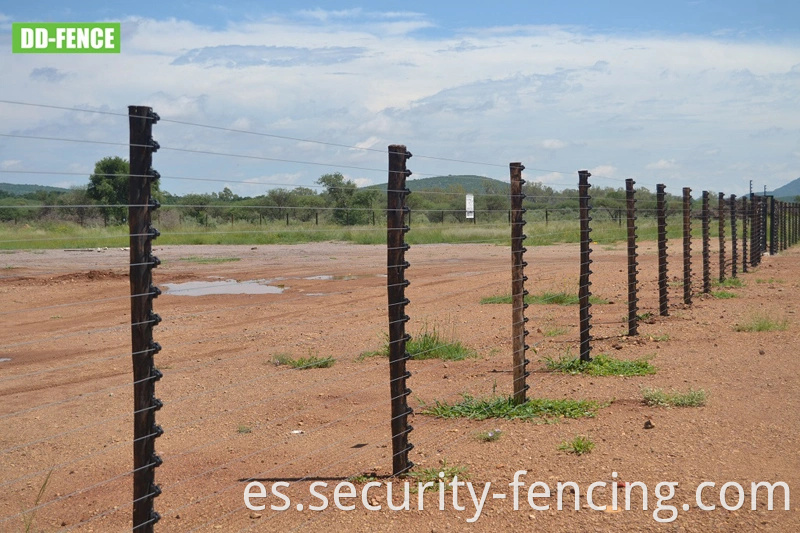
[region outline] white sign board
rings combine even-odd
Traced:
[[[475,219],[474,206],[474,194],[466,194],[466,219]]]

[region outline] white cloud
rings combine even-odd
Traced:
[[[647,164],[645,168],[651,170],[662,170],[673,169],[677,167],[675,159],[671,159],[667,160],[665,159],[661,159],[656,162]]]
[[[363,187],[368,186],[374,184],[373,180],[368,178],[354,178],[356,179],[352,180],[358,187]]]
[[[590,173],[593,177],[598,178],[615,178],[617,173],[617,168],[611,165],[601,165],[590,169]]]
[[[546,150],[559,150],[567,147],[569,144],[568,142],[557,139],[546,139],[540,142],[542,147]]]
[[[4,66],[4,99],[125,113],[128,104],[151,105],[163,118],[367,148],[405,143],[412,153],[504,166],[528,153],[522,163],[559,172],[544,177],[554,183],[573,183],[576,169],[596,166],[591,172],[616,180],[677,168],[677,162],[661,155],[681,153],[681,180],[719,191],[757,174],[773,189],[796,162],[796,133],[800,118],[795,96],[800,77],[798,44],[738,41],[682,36],[596,34],[582,28],[525,26],[463,30],[452,36],[415,35],[414,30],[431,25],[425,16],[415,13],[379,13],[356,9],[342,12],[320,11],[232,24],[215,31],[182,20],[125,19],[121,54],[101,57],[10,55]],[[192,127],[161,121],[152,132],[165,149],[154,155],[154,166],[165,175],[251,180],[255,176],[295,176],[290,184],[309,185],[323,173],[346,170],[353,179],[378,183],[385,179],[386,154]],[[6,131],[126,143],[128,134],[126,118],[0,104]],[[63,169],[73,164],[87,168],[103,156],[125,151],[125,146],[46,144],[5,138],[2,152],[28,168]],[[502,173],[493,166],[414,158],[408,164],[415,175]],[[219,182],[166,181],[161,186],[172,192],[220,190]],[[248,155],[250,159],[169,152],[169,147]],[[547,162],[534,163],[534,155]]]
[[[17,170],[22,169],[22,160],[11,159],[7,160],[0,161],[0,169],[5,170]]]

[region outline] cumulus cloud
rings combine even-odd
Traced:
[[[484,174],[515,160],[532,167],[534,154],[548,160],[540,166],[559,172],[545,178],[553,183],[572,182],[575,168],[597,167],[591,171],[614,179],[674,168],[677,162],[662,155],[681,153],[681,179],[716,190],[740,186],[731,169],[765,177],[770,189],[794,178],[796,132],[800,117],[795,94],[800,75],[797,44],[681,36],[598,33],[582,28],[524,26],[464,29],[454,34],[417,36],[414,31],[432,24],[418,13],[381,13],[358,9],[335,12],[317,10],[228,24],[214,31],[183,20],[130,18],[123,21],[123,54],[98,57],[18,55],[4,65],[4,98],[77,108],[106,109],[124,114],[128,104],[151,105],[164,118],[366,148],[405,143],[412,152],[471,163],[415,158],[408,165],[415,174]],[[165,120],[154,127],[154,136],[165,147],[194,148],[228,154],[246,154],[253,159],[158,152],[154,161],[163,175],[221,176],[239,180],[292,174],[297,185],[311,185],[322,173],[347,170],[354,180],[385,180],[385,154],[172,124]],[[73,164],[90,165],[105,154],[98,146],[77,150],[55,145],[47,148],[16,140],[3,147],[26,165],[59,169]],[[10,131],[62,132],[77,120],[67,112],[3,105],[4,126]],[[74,135],[81,138],[127,140],[125,118],[87,119]],[[212,183],[165,181],[164,188],[173,192],[220,188]]]

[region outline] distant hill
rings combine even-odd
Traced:
[[[0,183],[0,190],[16,196],[20,196],[42,190],[50,192],[54,192],[65,193],[70,190],[63,188],[39,185],[23,184]]]
[[[414,191],[428,189],[441,189],[445,190],[452,186],[461,186],[466,193],[478,194],[486,192],[485,186],[490,185],[496,192],[505,192],[509,190],[509,183],[491,178],[474,175],[450,175],[448,176],[440,176],[416,179],[409,179],[406,184],[410,191]],[[384,184],[373,185],[365,188],[370,189],[386,190],[387,186],[384,182]]]
[[[766,193],[768,194],[784,200],[794,200],[794,197],[800,195],[800,178],[798,178],[778,188],[771,192]]]

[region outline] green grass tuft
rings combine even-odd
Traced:
[[[547,329],[542,332],[545,337],[553,337],[562,335],[568,333],[568,328],[560,327],[553,328]]]
[[[376,474],[373,472],[369,473],[364,473],[352,476],[346,480],[353,483],[364,484],[370,482],[376,481],[378,479]]]
[[[425,490],[438,491],[440,486],[439,481],[443,481],[445,490],[451,490],[449,484],[456,475],[461,480],[469,480],[470,475],[466,466],[450,466],[443,459],[441,467],[435,467],[416,469],[406,473],[405,476],[412,479],[418,483],[427,483],[432,482],[433,486]],[[439,475],[443,472],[443,476]]]
[[[528,295],[524,298],[525,303],[531,304],[550,305],[576,305],[580,302],[577,294],[572,294],[564,292],[556,292],[546,291],[540,294]],[[482,298],[480,304],[511,304],[513,299],[511,295],[498,295],[496,296]],[[609,303],[608,300],[593,295],[589,297],[590,303],[600,305]]]
[[[745,286],[744,282],[738,278],[727,278],[722,281],[716,280],[713,281],[713,285],[716,287],[729,288],[741,288]]]
[[[418,334],[413,336],[406,344],[406,351],[416,360],[438,359],[450,361],[457,361],[477,357],[477,352],[465,346],[459,341],[452,338],[446,339],[435,325],[430,330],[426,324]],[[387,342],[381,350],[362,352],[357,359],[362,360],[369,357],[382,356],[389,357],[389,346]]]
[[[239,425],[237,429],[237,433],[242,434],[248,434],[252,432],[252,428],[248,426],[244,425]]]
[[[785,281],[781,279],[771,277],[767,279],[759,278],[757,278],[756,281],[757,284],[772,284],[774,283],[781,284],[785,283]]]
[[[670,392],[666,392],[661,389],[653,388],[644,388],[642,392],[644,403],[650,406],[667,407],[700,407],[706,405],[707,395],[703,389],[696,390],[692,389],[685,393],[674,391]]]
[[[443,418],[467,418],[477,420],[485,420],[491,418],[533,420],[533,419],[594,417],[600,406],[596,402],[584,400],[560,399],[532,398],[521,404],[515,404],[511,397],[502,397],[476,398],[465,393],[461,402],[452,404],[435,400],[434,405],[424,405],[420,413]]]
[[[746,321],[740,324],[737,324],[734,329],[738,332],[758,332],[785,331],[788,327],[788,320],[784,318],[785,319],[779,321],[763,314],[755,314]]]
[[[718,290],[711,292],[712,297],[719,299],[730,299],[738,297],[738,294],[728,291]]]
[[[548,357],[544,358],[546,368],[551,371],[572,374],[585,374],[593,376],[636,376],[653,374],[657,371],[649,362],[647,357],[631,360],[622,360],[601,353],[588,362],[581,361],[579,357],[573,357],[568,353],[556,359]]]
[[[311,356],[307,357],[295,358],[288,354],[281,353],[274,356],[272,361],[277,365],[285,365],[295,369],[327,368],[332,366],[335,362],[335,358],[331,356],[325,357]]]
[[[578,435],[571,440],[562,442],[558,447],[559,450],[569,453],[573,453],[577,455],[589,454],[595,446],[595,444],[588,436]]]

